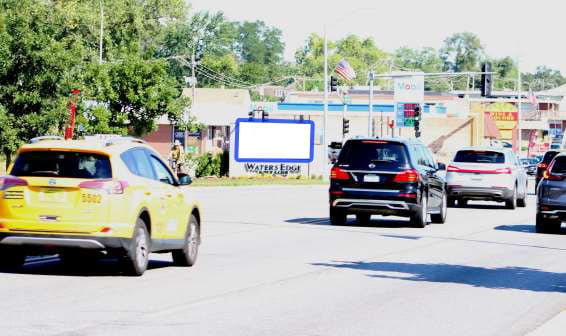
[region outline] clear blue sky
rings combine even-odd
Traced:
[[[295,51],[303,45],[306,38],[312,32],[322,33],[324,23],[332,24],[328,34],[331,39],[337,39],[351,33],[364,37],[370,36],[375,39],[379,47],[387,51],[392,51],[401,46],[418,48],[426,46],[439,48],[445,38],[455,32],[470,31],[479,36],[488,54],[495,57],[510,56],[514,57],[521,56],[521,71],[534,71],[537,65],[546,65],[559,70],[566,76],[566,2],[559,0],[539,0],[535,1],[519,0],[478,0],[470,1],[448,0],[409,0],[401,1],[379,0],[357,0],[345,1],[311,0],[260,1],[252,0],[189,0],[194,10],[223,11],[230,20],[241,21],[246,20],[250,21],[261,20],[282,30],[286,45],[285,60],[292,60]],[[333,24],[345,14],[360,8],[374,8],[353,13],[345,18],[338,24]]]

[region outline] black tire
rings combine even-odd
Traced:
[[[197,262],[198,253],[200,242],[200,225],[198,221],[194,215],[191,215],[189,221],[185,235],[183,249],[173,251],[172,256],[174,264],[178,266],[189,267],[193,266]]]
[[[508,209],[512,210],[516,209],[517,205],[517,189],[516,186],[513,190],[512,194],[509,198],[505,200],[505,207]]]
[[[356,215],[356,220],[358,225],[363,226],[369,225],[371,217],[371,214],[361,213],[357,214]]]
[[[341,209],[331,208],[330,209],[330,221],[331,225],[338,226],[342,226],[346,224],[347,219],[347,215],[345,211]]]
[[[427,223],[427,214],[428,210],[427,203],[428,205],[427,198],[427,197],[423,195],[421,202],[421,207],[416,211],[411,214],[410,220],[411,226],[419,228],[423,228],[426,227]]]
[[[447,214],[448,200],[446,194],[443,194],[442,202],[440,208],[440,212],[436,214],[431,214],[431,222],[437,224],[444,224],[446,220]]]
[[[555,220],[545,219],[541,214],[537,214],[536,217],[536,222],[535,229],[537,233],[558,233],[560,232],[561,222],[560,220]]]
[[[447,206],[450,207],[455,207],[456,205],[456,199],[452,197],[448,197],[447,200]]]
[[[528,197],[526,193],[525,196],[522,198],[517,200],[517,206],[520,207],[526,207],[527,205],[527,197]]]
[[[126,274],[134,276],[141,276],[146,270],[148,265],[150,249],[150,236],[148,232],[146,224],[143,219],[139,218],[136,223],[133,234],[126,251],[123,261]]]
[[[5,271],[19,271],[23,266],[25,262],[26,256],[25,252],[23,250],[15,248],[2,248],[0,251],[0,270]]]

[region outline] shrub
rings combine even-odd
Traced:
[[[195,171],[196,177],[211,176],[218,176],[216,177],[226,176],[228,172],[228,158],[229,160],[228,152],[222,152],[214,155],[210,153],[204,154],[196,158],[196,167]]]

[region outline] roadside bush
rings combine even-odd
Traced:
[[[204,154],[192,160],[196,161],[196,167],[195,171],[196,177],[214,176],[219,177],[223,176],[227,176],[228,172],[228,162],[229,156],[228,152],[222,152],[214,155],[210,153]]]

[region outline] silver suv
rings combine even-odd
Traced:
[[[505,202],[507,208],[513,209],[517,206],[525,207],[527,198],[527,186],[528,180],[527,175],[516,155],[510,149],[487,147],[468,147],[459,150],[448,167],[446,176],[448,193],[448,203],[453,207],[457,201],[459,206],[466,206],[468,200],[481,200],[501,202]]]

